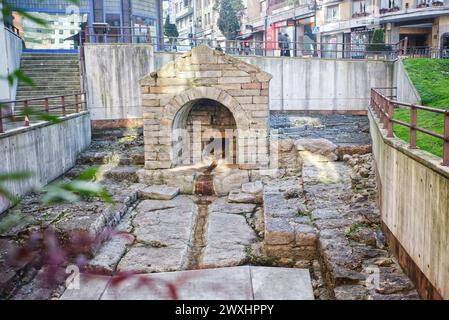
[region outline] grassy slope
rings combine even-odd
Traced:
[[[423,105],[441,108],[445,109],[449,109],[449,60],[423,59],[405,59],[404,65],[412,81],[419,93],[421,97]],[[443,134],[443,116],[424,111],[418,110],[418,126]],[[443,141],[424,134],[417,133],[417,143],[418,147],[441,157],[443,153]],[[394,131],[397,136],[405,141],[409,141],[409,129],[399,125],[395,125]],[[410,121],[410,113],[409,109],[395,109],[395,118],[408,122]]]

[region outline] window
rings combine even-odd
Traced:
[[[356,16],[361,16],[368,15],[369,12],[368,3],[366,0],[354,0],[353,3],[352,7],[353,9],[352,11],[353,17]]]
[[[333,5],[335,6],[331,6],[327,7],[326,16],[326,20],[329,21],[334,21],[338,19],[339,11],[339,5]]]
[[[59,32],[60,35],[63,35],[64,31],[65,30],[60,29]]]
[[[63,44],[64,43],[64,39],[60,38],[62,39],[59,39],[59,44]]]

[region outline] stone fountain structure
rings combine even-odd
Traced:
[[[216,194],[225,194],[246,182],[260,178],[260,169],[268,169],[270,165],[269,138],[269,85],[271,75],[250,64],[202,44],[165,65],[161,69],[146,76],[140,81],[143,113],[145,152],[145,168],[139,172],[141,181],[150,184],[164,184],[180,187],[182,193],[193,193],[198,175],[213,163],[214,167],[213,176]]]

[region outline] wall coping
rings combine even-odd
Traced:
[[[338,61],[352,62],[363,63],[370,62],[383,63],[394,64],[398,59],[392,60],[385,60],[363,59],[354,59],[332,58],[328,58],[306,57],[291,57],[271,56],[239,55],[230,55],[231,57],[239,59],[254,58],[258,59],[262,58],[266,58],[276,60],[302,60],[315,61],[313,60]],[[154,54],[170,54],[175,56],[183,54],[187,52],[166,52],[154,51]]]
[[[34,124],[32,124],[28,127],[22,127],[14,129],[11,130],[0,134],[0,140],[4,138],[34,130],[53,125],[59,123],[54,123],[50,121],[44,121]],[[77,113],[68,115],[64,117],[60,117],[59,119],[63,122],[79,117],[90,114],[89,113],[89,111],[84,111]]]
[[[385,143],[390,146],[416,161],[433,171],[449,179],[449,167],[445,167],[441,165],[442,159],[426,151],[418,149],[410,149],[408,143],[405,141],[396,137],[392,138],[387,138],[387,130],[381,128],[380,123],[376,116],[374,111],[370,105],[368,108],[368,118],[375,122],[377,130],[379,131],[384,142]]]

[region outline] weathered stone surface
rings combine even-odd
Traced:
[[[379,285],[375,288],[376,292],[383,294],[390,294],[413,290],[414,287],[409,278],[400,271],[395,268],[387,267],[379,267],[380,273]]]
[[[225,197],[221,197],[214,201],[209,207],[209,212],[225,213],[232,214],[240,214],[251,213],[255,211],[256,205],[254,204],[234,203],[228,202],[226,198]]]
[[[242,192],[246,193],[255,194],[261,194],[263,190],[263,185],[261,181],[254,181],[256,182],[251,182],[243,184],[242,185]]]
[[[233,190],[229,193],[228,198],[229,202],[240,203],[260,203],[260,200],[257,199],[256,195],[248,193],[242,192],[241,190],[237,189],[238,190]]]
[[[117,271],[124,272],[126,271],[131,272],[145,273],[174,271],[181,270],[184,259],[186,254],[187,248],[179,248],[165,247],[159,248],[140,246],[136,246],[131,248],[121,260],[117,267]]]
[[[206,247],[200,265],[201,268],[236,266],[245,263],[248,258],[245,249],[257,240],[254,232],[248,224],[243,216],[230,214],[212,212],[209,216],[208,227],[206,239]]]
[[[175,248],[185,248],[189,241],[194,223],[196,207],[191,199],[184,197],[184,202],[181,207],[178,203],[172,203],[173,207],[159,210],[148,211],[148,207],[156,206],[160,203],[153,204],[148,202],[153,200],[145,200],[136,208],[137,214],[133,221],[134,233],[137,242],[150,246],[154,245]]]
[[[122,257],[125,253],[127,249],[127,247],[133,243],[134,239],[133,235],[117,235],[103,245],[93,259],[89,261],[88,268],[90,270],[100,271],[112,274],[115,270]]]
[[[271,245],[285,245],[293,243],[295,240],[295,235],[294,230],[287,220],[283,218],[265,218],[265,243]]]
[[[179,194],[180,190],[179,188],[175,187],[170,187],[166,185],[154,185],[152,186],[147,187],[144,189],[139,191],[139,196],[143,199],[167,200],[171,200],[172,199]]]
[[[317,139],[303,138],[304,139],[299,139],[294,142],[296,147],[298,151],[308,151],[314,154],[322,155],[327,157],[331,160],[337,160],[337,155],[333,152],[336,150],[337,146],[330,141],[326,139],[318,138]]]
[[[366,300],[368,294],[368,290],[362,285],[343,285],[345,286],[340,286],[334,289],[335,299],[338,300]]]
[[[229,170],[220,170],[220,169],[214,172],[214,176],[213,181],[216,194],[220,196],[228,195],[231,190],[237,189],[241,188],[242,184],[249,182],[249,178],[248,171],[246,170],[233,169]]]

